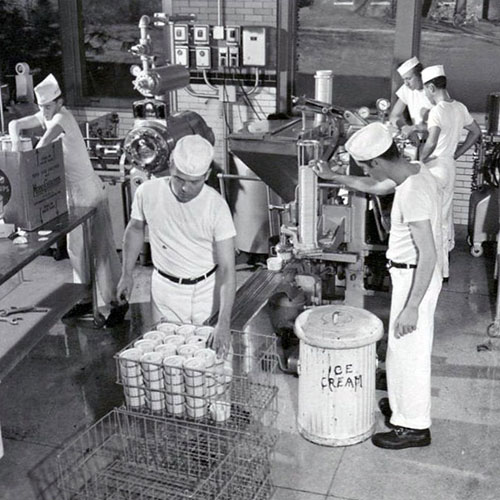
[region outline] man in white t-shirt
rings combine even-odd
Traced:
[[[386,364],[389,401],[385,398],[380,401],[380,408],[390,420],[391,432],[374,434],[372,441],[375,446],[391,449],[426,446],[431,442],[430,428],[431,386],[431,356],[434,326],[434,314],[442,283],[441,266],[441,255],[437,248],[441,248],[440,191],[435,179],[421,162],[410,162],[401,156],[387,127],[380,123],[371,123],[352,135],[346,143],[346,149],[369,177],[337,175],[322,164],[315,168],[318,175],[355,190],[377,194],[380,186],[390,181],[394,187],[395,193],[391,214],[391,226],[387,254],[392,284],[392,291]]]
[[[96,207],[97,211],[91,221],[91,243],[96,265],[96,276],[97,286],[104,303],[111,310],[104,326],[112,327],[122,322],[128,308],[127,304],[118,305],[114,300],[116,296],[116,288],[120,275],[120,261],[116,251],[107,197],[103,183],[93,169],[80,128],[72,114],[64,105],[60,87],[55,77],[51,73],[34,89],[40,111],[33,115],[14,120],[9,123],[9,131],[12,141],[12,147],[15,152],[19,149],[19,135],[22,130],[43,127],[45,131],[36,147],[42,147],[58,139],[62,140],[63,155],[67,201],[69,209],[77,207]],[[81,283],[90,283],[91,278],[84,246],[83,229],[80,225],[68,235],[68,253],[74,270],[75,280]],[[92,310],[92,301],[88,298],[75,306],[66,316],[80,316]]]
[[[155,323],[162,319],[182,323],[203,324],[217,308],[219,312],[213,339],[214,346],[219,353],[228,350],[230,339],[230,319],[235,293],[235,269],[234,238],[236,233],[228,205],[218,192],[205,184],[214,153],[213,146],[205,139],[198,135],[188,135],[178,141],[172,153],[170,176],[148,180],[137,189],[132,206],[131,219],[126,229],[124,238],[122,275],[117,290],[118,295],[129,299],[133,285],[132,272],[144,240],[144,230],[147,223],[154,268],[151,286],[151,298],[153,319]]]
[[[449,277],[448,254],[454,247],[453,206],[453,199],[456,169],[455,160],[465,153],[481,137],[481,131],[477,122],[473,119],[465,105],[451,98],[446,87],[446,78],[443,66],[437,65],[423,69],[422,77],[426,94],[433,105],[428,118],[428,136],[421,152],[421,160],[425,162],[435,176],[443,192],[443,239],[445,258],[443,273],[445,280]],[[464,129],[468,132],[463,144],[458,145]]]
[[[390,113],[389,122],[400,130],[405,137],[412,138],[418,141],[418,133],[422,134],[425,133],[427,115],[432,105],[425,94],[422,83],[421,74],[423,67],[417,57],[412,57],[398,67],[397,71],[403,80],[403,85],[396,91],[397,100]],[[407,108],[412,124],[408,124],[404,117],[404,112]]]

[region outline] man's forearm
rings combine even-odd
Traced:
[[[389,180],[383,181],[376,181],[369,177],[354,176],[348,175],[336,175],[333,180],[335,183],[342,184],[353,190],[376,195],[385,195],[394,192],[395,183]]]
[[[472,145],[476,143],[479,138],[478,134],[472,131],[469,131],[465,140],[463,143],[459,145],[455,152],[454,157],[455,161],[457,159],[465,153]]]
[[[140,229],[129,226],[127,226],[124,236],[123,252],[122,273],[130,275],[134,268],[138,257],[144,243],[144,229]]]
[[[411,291],[406,304],[407,307],[412,307],[418,309],[419,306],[430,284],[434,271],[436,263],[436,256],[431,254],[427,256],[420,256],[415,271]]]
[[[218,319],[218,325],[230,328],[231,315],[236,293],[236,281],[235,272],[228,269],[219,268],[217,272],[219,275],[221,282],[219,300],[220,298],[220,303]]]

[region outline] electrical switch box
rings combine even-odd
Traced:
[[[229,61],[229,66],[232,67],[237,67],[240,65],[239,58],[240,55],[238,46],[230,46],[229,48],[228,46],[229,55],[228,53]]]
[[[208,25],[195,25],[193,28],[193,40],[195,44],[200,44],[205,45],[209,44],[209,39],[210,29]]]
[[[212,35],[214,40],[224,40],[225,38],[225,31],[224,26],[214,26]]]
[[[229,66],[228,57],[228,47],[220,47],[218,50],[218,67],[225,67]]]
[[[195,62],[196,68],[201,69],[206,69],[211,68],[211,52],[210,47],[195,47]]]
[[[184,24],[175,24],[173,28],[174,34],[174,41],[178,44],[184,44],[188,43],[188,38],[189,34],[188,29],[188,25]]]
[[[189,67],[189,48],[186,46],[176,46],[175,49],[175,64],[177,64],[183,66],[187,68]]]
[[[242,66],[266,66],[266,27],[255,27],[242,27]]]
[[[240,27],[238,26],[227,26],[226,29],[226,42],[229,44],[239,44],[240,40]]]

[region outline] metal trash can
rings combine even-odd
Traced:
[[[310,309],[300,314],[295,321],[295,333],[300,339],[298,416],[297,421],[299,433],[305,438],[315,443],[331,446],[342,446],[351,445],[363,441],[372,435],[374,426],[376,351],[376,343],[383,335],[383,323],[377,316],[363,309],[342,305],[328,305]]]

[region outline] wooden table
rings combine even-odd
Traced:
[[[26,313],[16,326],[0,321],[0,381],[19,363],[49,330],[54,323],[77,302],[88,295],[89,285],[66,283],[32,305],[29,295],[12,292],[0,301],[0,309],[10,306],[35,305],[39,307],[49,308],[47,313]],[[10,239],[0,239],[0,286],[47,250],[61,238],[77,227],[83,224],[84,234],[84,244],[87,251],[87,258],[92,278],[95,273],[90,241],[90,221],[97,210],[92,207],[75,209],[68,213],[60,216],[34,231],[27,233],[28,244],[22,245],[14,245]],[[97,305],[97,292],[94,279],[92,279],[93,311],[95,323],[101,320]],[[40,241],[39,230],[52,230],[46,240]]]

